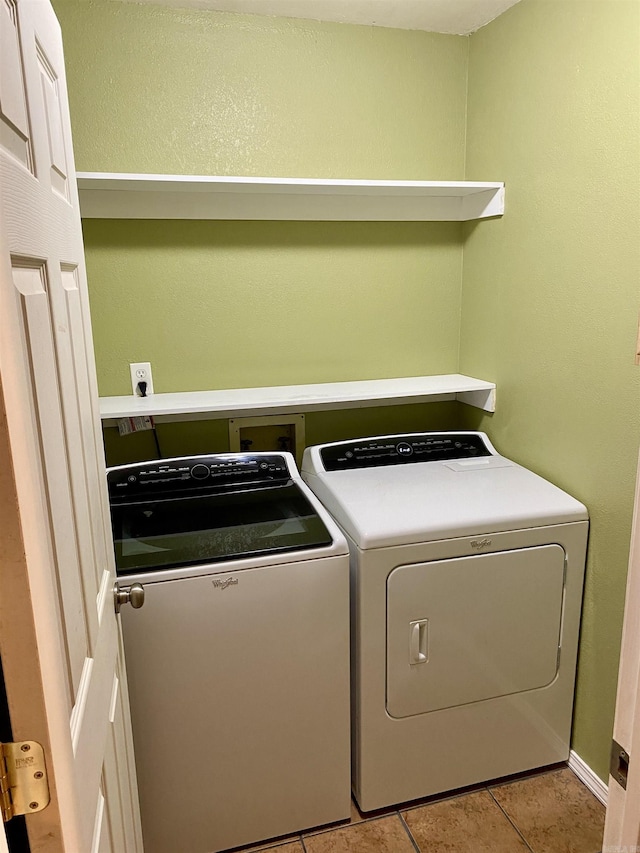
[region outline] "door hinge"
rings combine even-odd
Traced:
[[[620,784],[622,788],[626,790],[630,759],[630,755],[613,739],[612,744],[610,766],[610,775]]]
[[[0,807],[3,823],[7,822],[16,816],[34,813],[43,810],[49,804],[50,798],[43,749],[39,743],[32,741],[10,743],[0,743]]]

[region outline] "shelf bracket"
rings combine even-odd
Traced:
[[[463,403],[479,408],[491,413],[495,412],[496,402],[496,387],[493,388],[460,392],[456,392],[456,400]]]

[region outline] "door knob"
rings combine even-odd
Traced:
[[[142,584],[138,583],[134,583],[130,587],[120,588],[119,584],[116,582],[114,589],[115,612],[119,614],[121,607],[125,604],[130,604],[134,609],[138,609],[143,606],[145,599],[145,590]]]

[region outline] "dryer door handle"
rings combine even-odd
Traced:
[[[428,619],[413,621],[409,623],[410,633],[410,638],[409,661],[410,665],[422,664],[428,662]]]

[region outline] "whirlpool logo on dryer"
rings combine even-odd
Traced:
[[[488,538],[484,538],[479,540],[472,540],[470,543],[472,548],[477,550],[491,546],[492,540]]]
[[[231,586],[238,585],[239,582],[237,578],[230,577],[223,579],[215,579],[211,582],[216,589],[224,590]]]

